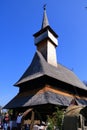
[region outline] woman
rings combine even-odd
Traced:
[[[9,118],[9,114],[7,112],[3,120],[3,126],[4,130],[8,130],[9,128],[9,123],[10,119]]]

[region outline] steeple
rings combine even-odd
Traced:
[[[53,30],[50,26],[48,22],[48,20],[46,12],[46,5],[44,5],[44,9],[43,18],[41,30],[34,34],[35,39],[34,37],[35,44],[37,47],[37,49],[43,56],[48,63],[56,67],[57,67],[57,61],[56,48],[58,44],[57,38],[58,36]]]
[[[49,24],[46,12],[46,3],[43,8],[44,8],[43,19],[41,29],[42,29],[49,25]]]

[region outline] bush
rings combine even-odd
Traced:
[[[51,115],[53,116],[48,116],[48,121],[47,119],[48,123],[48,127],[47,130],[54,130],[54,127],[59,128],[57,129],[62,130],[62,124],[64,113],[64,111],[60,110],[59,109],[57,106],[56,111]]]

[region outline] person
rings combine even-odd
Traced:
[[[17,126],[17,130],[21,130],[21,122],[23,115],[20,113],[19,113],[16,120]]]
[[[4,130],[8,130],[9,128],[9,123],[10,119],[9,118],[9,114],[7,112],[3,120],[3,128]]]
[[[10,130],[17,130],[16,118],[16,114],[15,116],[12,112],[10,115],[10,124],[9,122],[10,126]]]
[[[34,109],[31,108],[30,110],[30,108],[23,113],[24,114],[20,113],[19,113],[16,120],[17,126],[17,130],[21,130],[22,121],[25,116]]]

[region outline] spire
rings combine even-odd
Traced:
[[[49,25],[49,24],[46,12],[46,3],[43,7],[44,11],[43,15],[43,19],[41,29],[42,29]]]
[[[34,40],[35,42],[36,47],[37,45],[37,49],[43,56],[48,63],[56,67],[57,67],[57,61],[56,48],[58,44],[57,38],[58,36],[49,25],[47,16],[46,11],[46,5],[44,5],[44,9],[43,18],[41,30],[40,30],[32,36],[36,37],[35,38]]]

